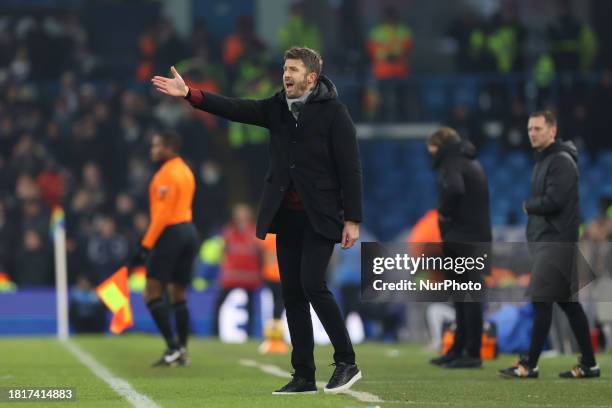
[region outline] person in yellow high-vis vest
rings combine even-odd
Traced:
[[[404,110],[405,87],[400,81],[408,77],[410,71],[409,56],[412,46],[412,32],[408,26],[400,22],[397,10],[391,6],[384,10],[384,18],[382,22],[371,29],[366,46],[371,60],[372,74],[378,85],[378,90],[381,95],[381,103],[379,107],[379,117],[384,114],[386,120],[397,120]]]

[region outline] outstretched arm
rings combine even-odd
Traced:
[[[168,78],[160,76],[155,76],[150,80],[158,91],[166,95],[185,98],[190,102],[193,107],[225,118],[229,120],[269,128],[269,117],[266,105],[270,99],[260,100],[255,100],[227,97],[194,89],[190,89],[186,84],[176,69],[172,65],[171,72],[174,78]]]

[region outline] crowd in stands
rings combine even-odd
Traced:
[[[257,36],[252,15],[237,19],[235,30],[220,42],[214,39],[203,22],[197,22],[187,38],[180,36],[168,19],[160,17],[142,32],[137,40],[138,65],[122,76],[112,74],[107,61],[97,52],[76,12],[0,18],[0,270],[19,286],[44,286],[53,284],[53,250],[49,232],[50,213],[55,206],[62,205],[66,211],[68,263],[71,284],[84,277],[95,285],[122,264],[137,244],[148,224],[147,190],[149,179],[155,170],[150,161],[148,144],[155,129],[173,128],[184,137],[183,155],[195,172],[198,186],[194,207],[195,222],[203,239],[219,233],[228,220],[230,204],[238,202],[256,203],[266,166],[266,130],[235,124],[227,124],[186,104],[157,95],[147,83],[152,74],[166,73],[173,64],[193,86],[211,91],[256,98],[268,96],[279,90],[279,54],[291,44],[309,45],[330,56],[326,70],[344,72],[349,61],[353,70],[375,80],[372,93],[366,85],[371,82],[364,80],[354,116],[365,120],[397,121],[410,116],[418,101],[409,99],[410,86],[395,86],[414,75],[411,66],[412,48],[420,34],[410,28],[393,8],[381,10],[380,22],[367,31],[352,35],[353,25],[344,24],[342,37],[364,39],[343,48],[344,54],[327,48],[322,31],[300,2],[292,7],[288,21],[279,31],[277,50]],[[599,73],[596,33],[561,10],[558,20],[547,30],[551,51],[534,64],[527,65],[525,46],[526,30],[511,12],[502,11],[490,21],[480,22],[468,15],[454,23],[448,33],[456,42],[456,73],[495,72],[505,74],[537,68],[538,86],[543,96],[556,72]],[[612,143],[607,135],[612,102],[612,70],[596,76],[596,86],[581,88],[573,82],[560,97],[562,135],[581,141],[593,152]],[[440,117],[480,145],[484,144],[483,119],[495,119],[503,124],[502,141],[509,148],[527,148],[524,129],[528,111],[520,94],[511,105],[488,110],[492,116],[482,116],[481,107],[457,102],[450,117]],[[588,232],[609,239],[612,229],[608,221],[600,222]],[[494,104],[497,88],[489,89]]]

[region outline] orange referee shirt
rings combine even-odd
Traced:
[[[152,249],[166,226],[192,221],[192,204],[195,191],[195,179],[190,169],[180,157],[176,157],[165,162],[154,176],[149,186],[150,218],[150,225],[141,243],[144,248]]]

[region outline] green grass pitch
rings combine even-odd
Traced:
[[[364,402],[350,395],[326,395],[321,391],[316,395],[274,396],[270,393],[288,380],[261,371],[258,367],[243,366],[240,360],[252,360],[260,365],[275,366],[285,371],[291,371],[288,356],[262,356],[257,353],[257,343],[230,345],[211,340],[194,339],[190,344],[191,367],[150,368],[150,364],[160,356],[163,349],[162,341],[156,336],[130,334],[117,337],[99,336],[74,337],[72,341],[106,367],[116,376],[128,381],[136,391],[147,396],[162,407],[289,407],[293,408],[308,407],[433,407],[437,406],[468,407],[608,407],[612,406],[612,354],[598,355],[603,378],[592,380],[563,380],[557,377],[558,372],[570,368],[575,362],[575,355],[541,359],[540,378],[536,380],[506,380],[498,377],[496,371],[514,362],[515,356],[504,356],[489,362],[480,370],[447,370],[431,366],[427,362],[433,355],[422,351],[421,346],[370,343],[357,346],[358,363],[365,377],[353,389],[377,395],[383,402]],[[36,406],[65,407],[130,407],[128,403],[83,365],[56,340],[48,338],[10,338],[0,340],[0,387],[73,387],[76,391],[76,402],[30,403],[0,403],[0,408]],[[332,347],[316,347],[317,381],[327,381],[333,370],[331,365]]]

